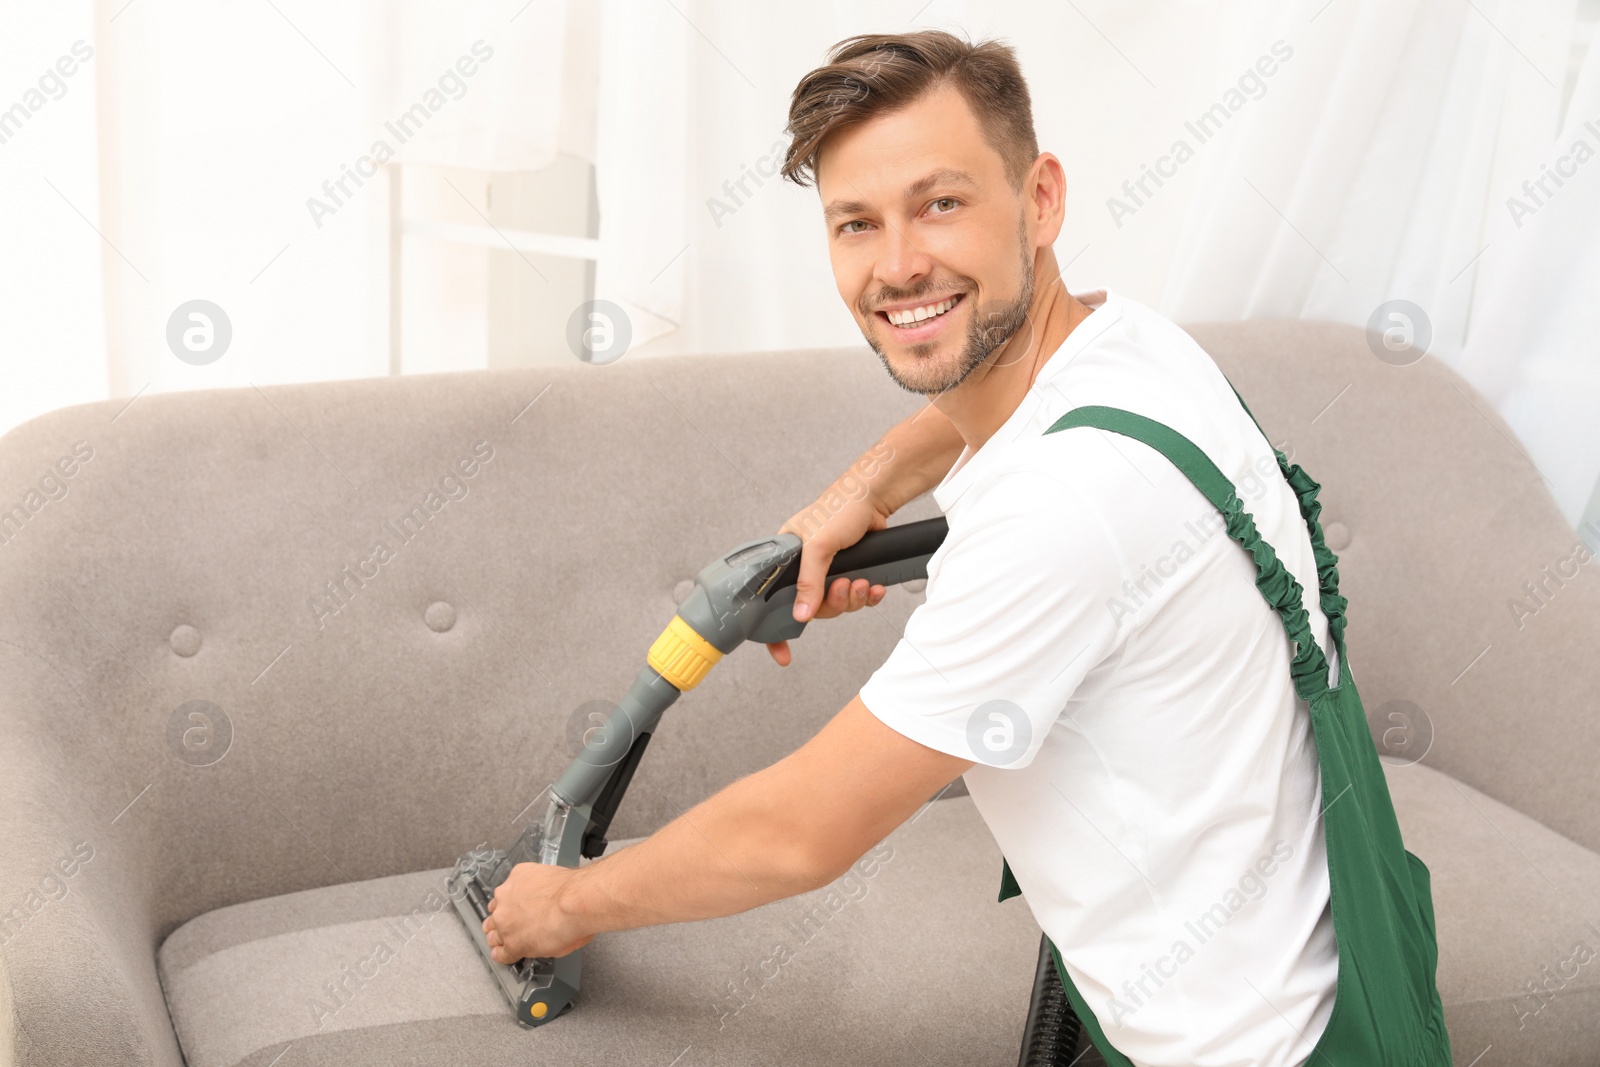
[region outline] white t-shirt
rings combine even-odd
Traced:
[[[1077,297],[1094,308],[1047,361],[1015,412],[976,453],[967,447],[933,494],[950,527],[929,565],[926,594],[893,652],[860,691],[864,705],[895,731],[935,749],[978,762],[964,778],[1032,910],[1112,1044],[1139,1067],[1290,1067],[1305,1061],[1331,1014],[1337,971],[1320,809],[1320,771],[1307,708],[1291,687],[1291,642],[1256,586],[1253,561],[1226,533],[1219,513],[1170,461],[1138,440],[1088,427],[1044,434],[1061,414],[1085,404],[1124,408],[1166,424],[1196,443],[1234,483],[1247,512],[1301,585],[1315,638],[1332,660],[1309,538],[1295,498],[1266,442],[1210,357],[1178,326],[1130,299],[1102,291]]]

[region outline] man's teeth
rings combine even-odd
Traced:
[[[907,325],[940,315],[947,311],[957,303],[958,297],[953,297],[936,303],[901,311],[889,311],[885,313],[891,323],[898,326]]]

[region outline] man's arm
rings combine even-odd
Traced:
[[[890,514],[939,484],[961,453],[965,443],[955,426],[934,403],[930,403],[891,429],[883,438],[893,452],[891,458],[880,464],[881,471],[872,482],[872,491]]]
[[[810,505],[795,514],[778,529],[801,536],[803,543],[793,611],[796,620],[824,619],[878,604],[886,593],[885,586],[872,586],[863,578],[851,583],[839,577],[825,590],[822,583],[835,553],[859,541],[866,532],[886,528],[889,515],[938,484],[959,456],[965,442],[952,423],[932,402],[894,427],[864,453]],[[769,643],[769,652],[780,665],[787,666],[791,658],[787,641]]]
[[[494,958],[505,963],[526,956],[560,956],[584,945],[598,932],[729,915],[828,884],[915,812],[928,798],[974,764],[907,739],[878,720],[857,696],[802,748],[767,768],[736,781],[642,841],[577,870],[534,864],[519,864],[495,894],[484,926]]]

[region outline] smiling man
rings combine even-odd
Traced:
[[[816,185],[837,290],[893,381],[931,402],[887,435],[896,457],[871,480],[870,492],[807,533],[796,616],[823,618],[877,604],[885,590],[839,579],[825,595],[820,583],[832,554],[930,488],[950,527],[902,640],[857,695],[815,738],[773,766],[735,782],[645,840],[577,871],[521,864],[497,893],[485,929],[497,959],[566,954],[602,931],[727,915],[829,883],[961,774],[1035,917],[1056,947],[1110,1062],[1153,1067],[1287,1067],[1304,1062],[1329,1022],[1338,971],[1319,800],[1319,764],[1308,715],[1289,671],[1296,648],[1257,586],[1253,559],[1226,535],[1218,511],[1174,464],[1145,445],[1106,432],[1045,433],[1063,414],[1087,404],[1131,409],[1181,431],[1238,486],[1256,526],[1303,589],[1318,589],[1317,565],[1298,501],[1264,438],[1211,360],[1181,328],[1116,293],[1068,294],[1052,246],[1064,225],[1066,180],[1060,160],[1036,147],[1028,91],[1010,49],[932,31],[844,40],[793,92],[786,178]],[[1326,650],[1330,625],[1312,598],[1309,633]]]

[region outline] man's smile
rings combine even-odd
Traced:
[[[946,327],[950,312],[964,300],[964,292],[920,303],[904,303],[876,310],[873,315],[890,327],[890,335],[897,340],[907,343],[926,341],[939,335]]]

